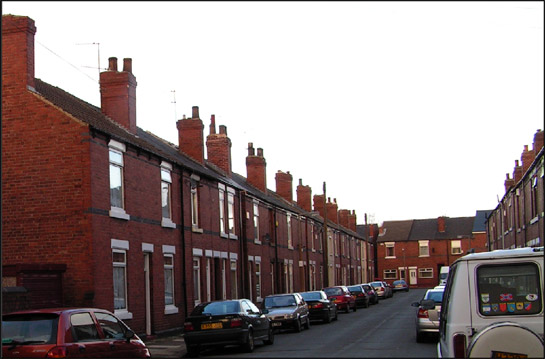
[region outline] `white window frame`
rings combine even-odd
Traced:
[[[165,307],[164,314],[174,314],[178,313],[178,309],[175,304],[176,300],[175,291],[175,272],[174,268],[175,260],[175,247],[168,245],[163,245],[164,268],[165,282]],[[166,275],[167,271],[171,271],[171,281],[172,301],[171,305],[166,303]],[[166,264],[166,258],[170,258],[172,264]]]
[[[222,184],[218,184],[219,198],[219,205],[220,235],[226,237],[228,237],[227,229],[226,210],[226,193],[225,186]]]
[[[287,247],[292,250],[294,249],[293,245],[292,232],[292,228],[291,213],[286,213],[287,234]]]
[[[253,201],[253,212],[254,232],[254,243],[259,244],[261,244],[260,238],[259,223],[259,202],[257,201]]]
[[[459,255],[463,254],[461,240],[451,240],[451,254],[454,255]]]
[[[110,140],[108,144],[109,167],[109,171],[110,199],[111,208],[109,212],[110,217],[126,220],[130,220],[130,216],[126,213],[125,206],[125,199],[124,172],[124,152],[126,152],[126,147],[124,144],[114,140]],[[112,171],[114,168],[116,172],[119,172],[120,188],[120,197],[121,195],[120,203],[121,207],[112,204]],[[112,158],[112,154],[119,155],[121,160],[117,161],[116,159]]]
[[[193,290],[194,302],[195,306],[201,303],[201,263],[202,256],[196,256],[194,252],[193,261]]]
[[[238,297],[238,290],[237,263],[237,259],[231,256],[230,261],[230,294],[231,298],[229,299],[237,299]],[[233,292],[235,296],[233,298]]]
[[[255,274],[256,280],[255,284],[256,292],[256,300],[259,302],[263,301],[262,300],[262,293],[261,268],[261,258],[256,256],[254,266],[255,264]]]
[[[200,180],[200,177],[192,173],[191,178],[191,192],[190,197],[191,211],[191,215],[192,231],[201,233],[204,231],[200,228],[199,221],[200,221],[199,214],[199,195],[198,184]]]
[[[419,245],[419,257],[429,257],[429,240],[422,240],[418,241]],[[423,250],[426,249],[425,252],[427,253],[423,253]]]
[[[311,222],[310,224],[310,228],[311,246],[311,251],[314,252],[316,251],[315,246],[315,236],[314,227],[314,223]]]
[[[433,278],[433,268],[419,268],[418,271],[418,278]]]
[[[235,218],[235,203],[234,196],[235,194],[233,189],[229,188],[227,188],[227,198],[228,212],[227,210],[228,216],[228,224],[229,238],[237,239],[236,233]]]
[[[115,308],[115,298],[114,301],[114,313],[121,319],[133,319],[133,314],[128,311],[128,286],[127,263],[127,258],[129,247],[129,241],[123,240],[111,239],[112,259],[112,269],[113,283],[112,290],[115,285],[115,276],[113,276],[113,268],[123,268],[124,281],[123,285],[125,306],[122,308]],[[124,257],[124,262],[115,262],[113,257],[114,253],[123,253]],[[113,291],[115,295],[115,290],[113,290]]]
[[[171,228],[176,228],[175,224],[172,220],[172,166],[171,164],[163,161],[160,166],[161,184],[161,213],[162,219],[161,223],[162,227]],[[167,202],[168,210],[167,216],[165,216],[163,203]]]
[[[383,274],[384,280],[391,279],[396,279],[398,278],[397,274],[397,270],[395,269],[385,269],[383,272]]]
[[[396,258],[395,253],[395,242],[385,242],[385,259],[392,259]],[[389,249],[390,248],[392,248],[393,255],[391,256],[388,255]]]

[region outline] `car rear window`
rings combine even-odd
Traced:
[[[212,315],[235,314],[240,312],[240,306],[238,301],[224,301],[222,302],[214,302],[201,304],[195,307],[191,315],[194,316],[202,315],[204,313]]]
[[[327,288],[323,290],[325,291],[325,292],[328,296],[335,295],[342,295],[343,293],[341,289],[339,288]]]
[[[428,291],[426,294],[424,299],[427,300],[433,300],[437,303],[441,305],[444,292],[445,291]]]
[[[483,316],[514,315],[528,315],[540,313],[542,309],[542,288],[540,288],[539,269],[535,263],[524,263],[520,264],[484,265],[477,268],[479,311]]]
[[[6,315],[2,317],[2,345],[9,345],[15,343],[22,345],[51,344],[56,343],[57,339],[58,315],[46,313],[30,314]]]
[[[301,293],[302,296],[304,300],[319,300],[323,298],[319,292],[312,292],[310,293]]]
[[[283,307],[293,306],[297,305],[296,298],[292,295],[285,295],[283,296],[278,296],[266,297],[264,301],[264,304],[265,308],[270,309],[268,308]]]
[[[352,286],[348,287],[349,291],[352,292],[363,292],[363,291],[362,287],[358,286]]]

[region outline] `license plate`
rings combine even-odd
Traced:
[[[492,351],[492,355],[491,358],[528,358],[528,354],[512,353],[500,351]]]
[[[207,323],[205,324],[201,324],[201,328],[202,330],[213,329],[222,329],[222,323]]]
[[[274,327],[281,326],[281,323],[279,322],[273,322],[272,325]]]

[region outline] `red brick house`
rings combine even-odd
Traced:
[[[521,161],[516,160],[512,177],[506,173],[505,188],[505,193],[488,219],[487,224],[487,240],[491,249],[506,249],[510,248],[543,246],[545,234],[545,204],[544,175],[545,171],[544,148],[544,130],[538,130],[534,136],[533,145],[531,151],[526,144],[521,155]]]
[[[377,241],[377,247],[378,277],[390,283],[397,279],[405,279],[411,287],[435,287],[439,281],[440,266],[448,266],[470,250],[481,251],[485,248],[484,223],[487,211],[478,211],[476,217],[459,217],[455,218],[441,217],[434,219],[416,219],[401,221],[385,221],[380,229]]]
[[[338,210],[336,202],[325,201],[299,180],[297,200],[293,200],[291,173],[278,171],[276,178],[276,192],[269,190],[266,181],[266,162],[261,148],[248,144],[247,177],[231,172],[231,142],[223,125],[216,129],[215,116],[211,116],[207,140],[198,107],[193,107],[191,118],[183,118],[175,123],[179,136],[178,146],[137,127],[136,118],[136,78],[132,72],[132,59],[125,58],[120,71],[116,58],[109,58],[109,69],[100,74],[101,108],[94,106],[34,77],[34,20],[24,16],[4,15],[2,19],[2,221],[2,288],[25,287],[28,307],[36,308],[65,305],[101,307],[115,312],[140,334],[147,335],[181,328],[187,313],[199,302],[216,299],[244,297],[257,301],[271,293],[309,290],[340,282],[347,284],[365,281],[365,259],[361,237],[356,231],[355,211]]]

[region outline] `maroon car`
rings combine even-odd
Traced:
[[[51,309],[25,310],[2,315],[2,356],[6,358],[70,358],[74,357],[83,358],[151,358],[150,353],[144,342],[123,322],[112,313],[106,310],[94,308],[57,308]]]
[[[351,307],[355,312],[357,309],[355,297],[352,295],[346,286],[334,286],[328,287],[323,289],[329,299],[334,302],[339,310],[344,310],[347,314]]]

